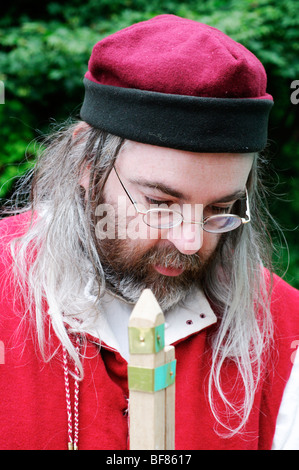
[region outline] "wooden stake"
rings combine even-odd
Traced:
[[[165,421],[166,421],[165,426],[165,450],[175,450],[175,383],[169,385],[165,390],[165,416],[166,414]],[[175,358],[175,348],[172,346],[165,346],[164,350],[165,354],[165,362],[168,363],[172,362]]]
[[[164,316],[158,303],[152,292],[146,288],[140,297],[131,315],[129,322],[130,361],[128,369],[130,396],[129,416],[130,422],[130,450],[157,450],[174,449],[174,439],[175,421],[174,417],[175,397],[175,387],[174,383],[175,373],[174,347],[164,347]]]

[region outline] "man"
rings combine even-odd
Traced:
[[[283,429],[284,413],[293,405],[285,398],[296,382],[295,353],[299,338],[299,293],[271,272],[271,248],[266,236],[266,220],[269,216],[263,202],[263,187],[261,182],[262,152],[266,145],[268,116],[274,100],[266,91],[266,76],[263,66],[254,55],[219,31],[203,24],[171,15],[163,15],[122,30],[95,45],[84,81],[86,93],[81,112],[82,119],[51,137],[37,165],[31,184],[31,204],[20,214],[3,220],[1,226],[2,257],[1,340],[5,348],[5,360],[1,367],[1,419],[0,448],[5,449],[65,449],[129,449],[127,363],[128,357],[127,334],[128,318],[143,289],[151,288],[166,316],[166,343],[176,345],[176,449],[260,449],[283,448],[283,442],[292,428],[288,425]]]

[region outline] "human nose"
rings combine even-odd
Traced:
[[[181,253],[185,254],[190,255],[194,254],[199,251],[202,246],[203,242],[203,230],[201,224],[197,224],[188,222],[183,222],[178,226],[174,227],[168,230],[167,238]]]

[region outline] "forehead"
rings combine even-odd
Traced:
[[[188,193],[190,199],[197,196],[198,192],[213,196],[225,196],[225,193],[244,189],[253,162],[254,154],[200,153],[196,153],[160,147],[127,141],[119,156],[117,164],[122,175],[129,179],[129,178],[146,180],[150,182],[158,182],[172,187],[185,194]]]

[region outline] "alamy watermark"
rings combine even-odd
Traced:
[[[290,99],[291,103],[295,105],[299,104],[299,80],[293,80],[290,87],[292,91],[293,90],[294,90],[291,94]]]
[[[161,229],[155,228],[144,223],[142,213],[138,218],[135,207],[131,205],[127,207],[127,198],[124,196],[118,196],[117,206],[106,203],[100,204],[96,207],[95,214],[98,219],[95,230],[96,237],[100,240],[109,239],[129,239],[133,240],[142,239],[168,239],[169,230],[171,230],[171,238],[174,240],[184,239],[186,249],[195,249],[198,244],[199,229],[200,225],[196,224],[179,224],[171,228]],[[181,213],[185,221],[194,220],[194,214],[201,219],[203,208],[203,204],[184,204],[181,206],[177,204],[167,205],[167,209]],[[151,205],[149,209],[157,209],[157,206]],[[142,208],[142,212],[146,212],[146,209]],[[166,219],[166,223],[171,221]]]

